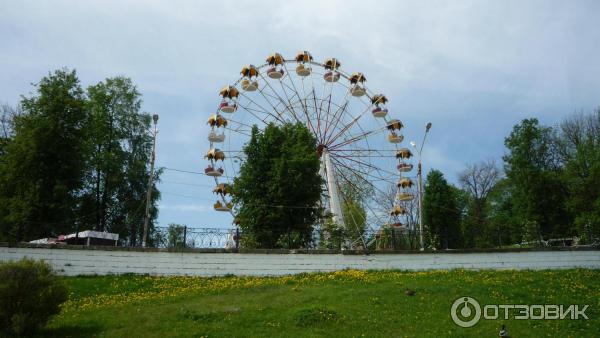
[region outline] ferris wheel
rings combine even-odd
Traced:
[[[376,191],[383,191],[392,184],[397,188],[392,209],[382,212],[374,198],[367,198],[364,204],[368,228],[375,231],[383,226],[401,227],[406,226],[402,218],[408,213],[402,203],[413,199],[411,188],[414,182],[407,176],[414,166],[408,161],[412,156],[410,149],[403,147],[402,121],[391,117],[387,107],[388,99],[384,94],[371,91],[366,85],[366,77],[360,72],[348,73],[342,70],[340,61],[335,58],[326,59],[323,63],[316,62],[308,51],[302,51],[290,60],[277,53],[268,56],[265,63],[258,66],[246,65],[241,70],[241,77],[229,85],[223,87],[219,93],[221,99],[215,111],[208,119],[210,130],[207,138],[211,146],[205,156],[209,163],[205,169],[205,174],[214,178],[216,199],[214,210],[231,213],[235,222],[235,207],[231,201],[232,184],[244,160],[243,146],[250,138],[251,129],[255,125],[262,128],[270,124],[301,123],[307,127],[317,140],[317,152],[320,158],[320,174],[324,180],[321,206],[328,210],[333,223],[342,228],[354,223],[344,217],[343,206],[349,199],[341,188],[348,184],[374,197]],[[365,238],[355,238],[351,246],[365,245]]]

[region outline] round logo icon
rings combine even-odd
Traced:
[[[451,316],[454,323],[462,327],[466,328],[471,327],[477,324],[481,317],[481,309],[480,305],[476,299],[470,297],[465,296],[457,298],[452,305],[451,310]]]

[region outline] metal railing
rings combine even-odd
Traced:
[[[377,230],[366,230],[360,233],[337,231],[332,232],[321,229],[315,229],[311,233],[303,234],[293,230],[270,231],[261,233],[245,232],[239,228],[213,228],[178,226],[169,227],[155,227],[153,236],[155,245],[160,248],[224,248],[228,249],[251,248],[280,249],[331,250],[408,250],[419,250],[419,232],[415,230],[388,228]],[[256,239],[262,237],[262,241]]]

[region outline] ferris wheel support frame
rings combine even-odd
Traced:
[[[341,228],[345,230],[345,223],[341,205],[340,201],[337,181],[335,171],[327,148],[323,148],[321,165],[324,170],[321,170],[321,174],[326,179],[329,195],[329,204],[330,210],[332,214],[332,219],[335,224]]]

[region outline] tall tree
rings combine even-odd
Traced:
[[[124,77],[107,78],[106,80],[88,88],[88,108],[90,112],[89,131],[87,140],[88,162],[85,191],[82,197],[82,214],[87,216],[87,224],[99,231],[111,231],[119,234],[133,246],[137,243],[141,235],[139,229],[143,222],[146,185],[149,170],[148,166],[152,143],[152,137],[148,131],[151,123],[150,115],[141,111],[141,95],[130,79]],[[153,221],[157,214],[156,203],[160,196],[154,185],[151,214]],[[155,183],[159,179],[161,172],[159,169],[155,175]]]
[[[469,197],[467,214],[463,221],[465,245],[469,247],[480,246],[488,246],[489,240],[485,234],[489,233],[486,211],[486,204],[488,195],[492,190],[501,177],[501,172],[494,160],[490,160],[472,164],[468,164],[466,169],[459,175],[459,181],[464,191],[467,191]]]
[[[7,104],[2,104],[0,107],[0,159],[5,154],[8,144],[14,136],[14,123],[15,119],[20,113],[20,107],[13,107]]]
[[[240,169],[239,176],[234,180],[233,191],[233,199],[237,207],[236,215],[244,232],[243,245],[269,248],[278,247],[298,248],[308,245],[312,239],[313,228],[320,216],[320,211],[317,207],[321,194],[321,178],[319,174],[319,160],[316,150],[316,139],[303,124],[285,124],[281,126],[270,124],[261,132],[255,125],[249,142],[244,148],[246,159]]]
[[[461,243],[460,222],[460,212],[456,194],[453,188],[446,180],[441,172],[437,170],[431,170],[427,176],[424,193],[423,210],[424,225],[428,227],[433,247],[454,248],[460,247]]]
[[[600,237],[600,108],[590,115],[576,114],[564,120],[560,125],[560,133],[556,139],[557,149],[565,164],[565,168],[563,178],[569,190],[567,205],[568,209],[575,216],[575,224],[579,236],[588,242]]]
[[[85,105],[85,97],[75,72],[64,69],[54,72],[43,78],[36,86],[36,93],[30,97],[22,97],[21,104],[23,114],[14,118],[14,138],[7,146],[0,167],[0,225],[4,236],[12,240],[28,240],[49,235],[63,233],[72,229],[78,221],[75,212],[82,186],[85,166],[85,149],[82,141],[85,135],[88,115]]]
[[[509,137],[505,138],[505,144],[509,152],[503,157],[505,164],[505,172],[512,186],[514,213],[525,224],[537,224],[535,228],[539,229],[540,235],[546,237],[563,236],[571,234],[569,227],[570,219],[565,207],[565,201],[567,193],[567,186],[561,179],[561,161],[553,146],[553,130],[549,127],[541,126],[537,119],[525,119],[519,124],[515,126]]]

